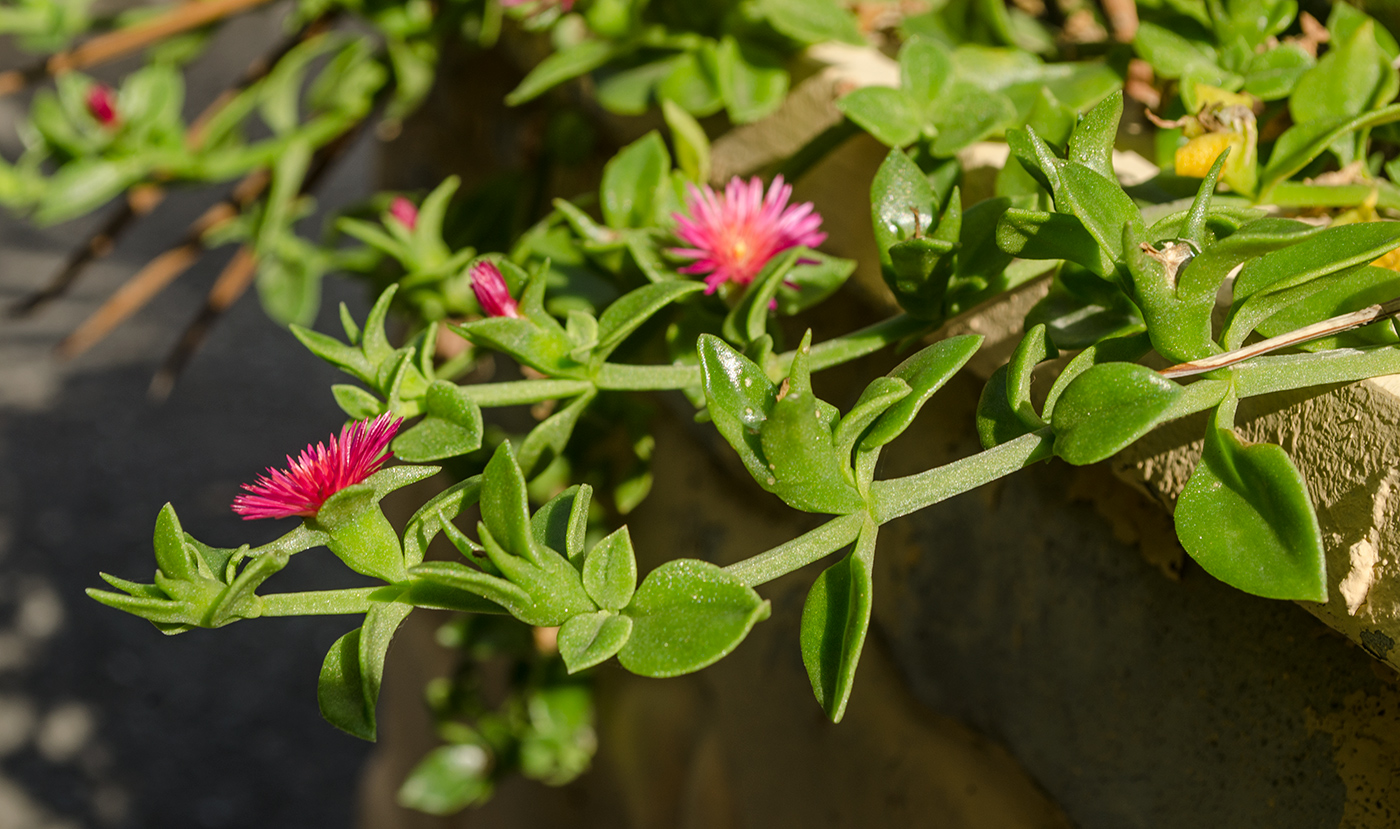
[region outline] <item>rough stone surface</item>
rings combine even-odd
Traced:
[[[1400,517],[1395,508],[1397,461],[1400,456],[1400,377],[1385,377],[1337,388],[1307,390],[1242,401],[1236,419],[1237,432],[1245,441],[1281,444],[1302,473],[1315,504],[1327,554],[1329,597],[1327,604],[1304,602],[1300,605],[1392,667],[1400,669],[1400,653],[1393,645],[1400,640]],[[1170,511],[1200,457],[1204,419],[1199,415],[1164,427],[1121,453],[1113,462],[1116,472],[1151,495]]]
[[[1082,478],[1105,473],[1046,463],[890,525],[881,544],[882,568],[877,569],[877,616],[917,696],[936,710],[957,716],[1004,743],[1079,827],[1297,826],[1393,826],[1375,815],[1400,813],[1396,794],[1375,782],[1395,774],[1400,698],[1393,673],[1376,671],[1366,654],[1325,629],[1292,604],[1252,598],[1218,582],[1187,561],[1178,582],[1165,578],[1086,503],[1076,503],[1077,493],[1096,499],[1104,487]],[[924,439],[893,453],[885,475],[910,472],[975,451],[976,440],[963,425],[972,418],[970,388],[946,390],[945,418],[929,425]],[[1365,740],[1371,754],[1364,760],[1348,757]]]

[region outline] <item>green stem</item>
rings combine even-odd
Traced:
[[[930,323],[904,314],[900,314],[851,333],[811,346],[811,371],[817,371],[836,366],[873,353],[894,342],[930,331]],[[790,351],[774,357],[771,363],[772,370],[784,377],[789,371],[796,351]]]
[[[632,365],[603,363],[595,379],[599,389],[621,391],[670,390],[698,386],[701,381],[699,365]]]
[[[368,612],[370,595],[381,588],[368,587],[350,589],[281,593],[262,596],[262,613],[263,617],[360,614]]]
[[[1400,372],[1400,347],[1383,345],[1356,349],[1334,349],[1329,352],[1262,356],[1232,367],[1237,393],[1241,398],[1320,385],[1347,383]]]
[[[865,513],[854,513],[838,517],[780,546],[724,568],[751,588],[797,570],[842,548],[856,539],[865,518]]]
[[[460,389],[473,402],[482,407],[496,407],[533,404],[553,399],[572,397],[591,389],[593,384],[585,380],[561,379],[529,379],[525,380],[461,385]]]
[[[872,513],[881,524],[977,487],[1050,456],[1053,445],[1053,429],[1047,427],[961,460],[908,477],[872,482],[871,489]],[[1378,346],[1359,349],[1341,349],[1321,354],[1272,355],[1257,358],[1230,368],[1237,395],[1241,398],[1320,385],[1345,383],[1400,372],[1400,346]],[[1216,407],[1230,390],[1231,380],[1204,379],[1188,385],[1169,411],[1167,419],[1173,420]]]
[[[1400,208],[1400,191],[1381,182],[1334,185],[1321,185],[1290,181],[1284,181],[1276,185],[1270,194],[1270,203],[1282,207],[1349,207],[1363,204],[1374,194],[1378,197],[1377,207],[1395,209]]]
[[[1183,392],[1168,408],[1161,422],[1167,422],[1215,407],[1223,400],[1230,391],[1231,379],[1204,379],[1185,385]]]
[[[1361,357],[1356,349],[1341,357],[1328,356],[1322,364],[1320,354],[1259,357],[1237,367],[1252,377],[1274,376],[1275,371],[1282,371],[1282,384],[1256,392],[1241,391],[1242,396],[1321,383],[1353,381],[1392,372],[1373,368],[1392,359],[1400,373],[1400,358]],[[927,323],[905,315],[899,315],[855,332],[812,346],[812,371],[830,368],[872,353],[891,343],[927,331]],[[604,363],[596,379],[597,388],[605,390],[669,390],[697,386],[700,382],[699,367],[691,365],[631,365]],[[479,405],[514,405],[579,394],[588,388],[587,382],[575,380],[527,380],[512,382],[463,386]],[[795,351],[774,356],[770,367],[781,375],[788,374]],[[1305,381],[1293,382],[1293,365],[1311,360]],[[1295,361],[1278,370],[1266,369],[1270,361]],[[1337,367],[1342,367],[1343,374],[1335,376]],[[1373,350],[1390,348],[1382,345]],[[1207,405],[1190,410],[1199,411]]]
[[[872,513],[880,525],[995,480],[1051,456],[1053,433],[1049,426],[969,457],[911,476],[873,482],[871,486]]]
[[[868,355],[896,341],[926,332],[930,325],[926,322],[901,314],[846,335],[837,337],[812,347],[812,371],[828,368]],[[621,391],[670,390],[698,386],[702,382],[699,367],[694,365],[634,365],[603,363],[595,379],[598,389]],[[795,352],[791,351],[772,357],[768,367],[769,371],[783,377],[788,373]],[[466,386],[473,390],[480,386]]]

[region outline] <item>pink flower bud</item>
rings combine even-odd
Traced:
[[[89,112],[103,127],[113,127],[118,121],[118,117],[115,107],[115,100],[113,92],[110,87],[102,84],[94,84],[89,90],[86,103]]]
[[[497,266],[488,261],[482,261],[472,267],[470,273],[474,292],[483,312],[490,317],[499,317],[520,318],[517,302],[512,298],[502,275]]]
[[[411,231],[415,229],[418,216],[418,209],[412,202],[401,196],[396,196],[391,203],[389,210],[390,216]]]

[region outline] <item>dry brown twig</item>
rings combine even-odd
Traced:
[[[62,359],[76,357],[105,337],[108,333],[142,307],[201,257],[204,251],[202,236],[234,218],[264,192],[269,180],[268,172],[259,170],[241,180],[228,198],[212,206],[191,225],[184,241],[156,257],[119,288],[111,297],[56,347],[56,352]]]
[[[245,244],[225,267],[211,289],[201,309],[187,326],[153,378],[148,389],[148,398],[161,403],[169,396],[180,374],[219,320],[248,289],[255,281],[257,261],[255,253]],[[368,122],[367,117],[317,153],[303,181],[300,193],[305,194],[312,192],[334,165],[337,159],[350,147]]]
[[[1115,39],[1123,43],[1129,43],[1134,39],[1139,25],[1139,18],[1137,12],[1135,0],[1102,0],[1102,6]]]
[[[1167,378],[1176,378],[1194,375],[1230,366],[1267,353],[1347,331],[1400,314],[1400,298],[1385,303],[1373,305],[1350,313],[1339,315],[1276,337],[1266,339],[1248,346],[1211,357],[1176,365],[1159,371],[1160,375]]]

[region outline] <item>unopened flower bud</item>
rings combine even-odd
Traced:
[[[511,295],[503,277],[497,266],[488,261],[482,261],[472,267],[470,272],[472,287],[483,313],[492,317],[502,317],[519,318],[518,305]]]
[[[418,209],[412,202],[401,196],[396,196],[390,205],[389,212],[392,218],[411,231],[415,229],[418,216]]]
[[[115,106],[115,97],[110,87],[102,84],[94,84],[89,90],[86,101],[88,110],[92,117],[105,127],[113,126],[119,121]]]

